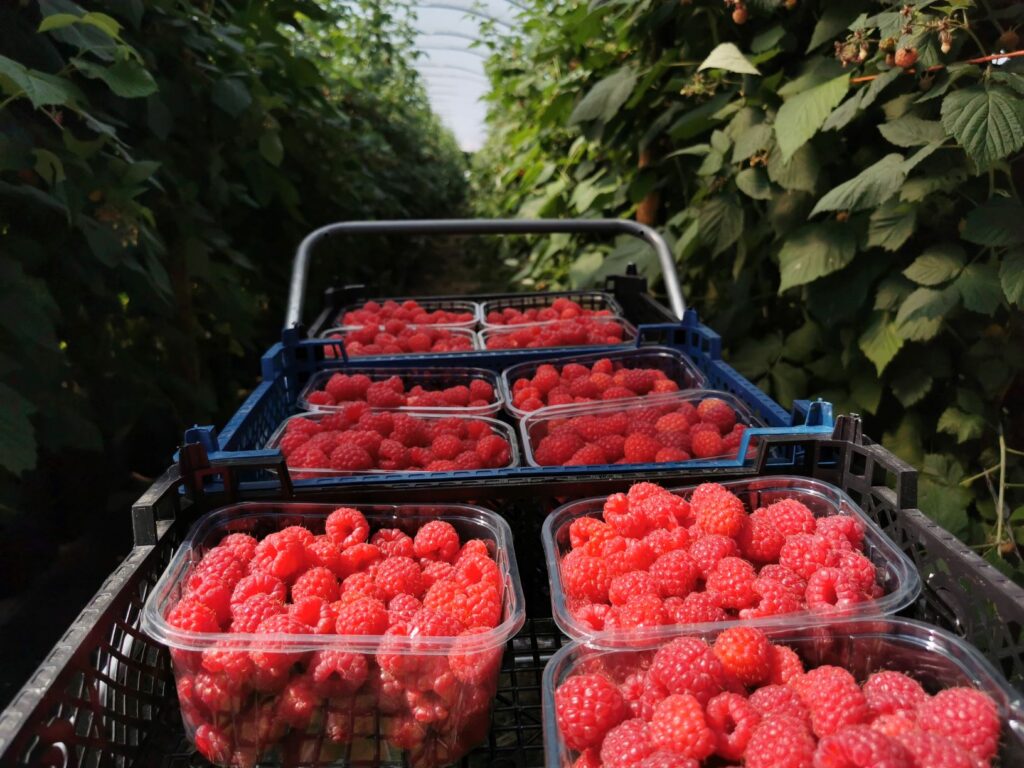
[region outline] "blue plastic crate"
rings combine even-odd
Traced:
[[[262,448],[283,419],[299,411],[296,398],[311,374],[323,370],[343,370],[348,366],[367,364],[363,358],[323,357],[326,346],[342,353],[338,342],[301,338],[297,332],[286,332],[282,342],[274,345],[262,358],[263,380],[219,434],[211,427],[193,428],[186,433],[185,443],[202,442],[212,462],[236,459],[251,463],[263,460],[269,464],[281,454]],[[686,354],[707,377],[709,387],[734,393],[768,426],[748,430],[737,456],[745,456],[750,439],[770,435],[832,435],[833,421],[830,403],[798,401],[790,414],[721,359],[721,337],[700,322],[695,312],[689,310],[681,323],[641,324],[636,345],[655,344],[672,347]],[[561,477],[607,472],[631,474],[665,470],[665,465],[650,465],[519,468],[431,473],[413,472],[316,478],[296,481],[301,487],[318,486],[330,487],[400,483],[404,481],[433,482],[492,479]],[[374,357],[374,367],[467,366],[486,368],[498,372],[514,364],[532,360],[623,348],[619,346],[490,351]],[[740,470],[751,463],[741,458],[691,461],[672,469],[696,473],[712,471]],[[244,487],[270,487],[278,483],[271,474],[252,472]],[[772,465],[785,465],[796,460],[792,450],[771,458]]]

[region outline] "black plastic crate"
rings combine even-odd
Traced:
[[[139,614],[149,592],[178,545],[191,518],[239,497],[225,493],[181,496],[177,468],[168,471],[134,507],[138,531],[156,531],[154,543],[138,545],[100,590],[0,718],[0,754],[3,764],[140,765],[203,765],[184,740],[167,652],[139,631]],[[802,474],[831,482],[850,494],[917,563],[925,588],[907,615],[940,625],[968,639],[1017,686],[1024,684],[1024,591],[916,510],[916,472],[881,447],[861,440],[857,420],[843,417],[832,440],[803,439],[803,465],[785,467],[785,474]],[[638,479],[607,476],[536,484],[525,483],[462,488],[462,497],[497,509],[509,520],[519,546],[518,557],[530,617],[524,630],[508,644],[489,741],[466,758],[461,765],[524,768],[543,765],[539,671],[562,641],[548,614],[547,577],[536,547],[544,514],[564,499],[614,491]],[[287,488],[278,490],[278,497],[342,501],[367,500],[359,491],[296,493]],[[403,488],[390,490],[392,501],[414,500],[430,493],[430,487]],[[672,482],[671,471],[644,479]],[[387,489],[374,489],[373,496],[380,499]],[[771,466],[761,466],[762,474],[772,474]]]

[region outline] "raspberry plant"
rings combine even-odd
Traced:
[[[997,502],[960,484],[977,470],[1000,463],[995,449],[1001,432],[1012,445],[1024,444],[1019,402],[1024,390],[1024,211],[1018,191],[1024,181],[1024,53],[1016,28],[1024,22],[1024,6],[1006,0],[899,3],[870,1],[596,0],[530,4],[519,35],[492,38],[490,140],[477,159],[477,182],[485,213],[532,216],[629,216],[656,226],[671,240],[691,305],[725,338],[729,361],[786,405],[797,396],[819,395],[866,417],[868,431],[922,470],[920,506],[1004,570],[1020,569],[1024,508],[1011,491]],[[506,253],[519,286],[594,286],[632,261],[653,277],[658,263],[642,246],[623,240],[608,247],[565,237]],[[1020,456],[1009,454],[1007,472],[1020,474]]]

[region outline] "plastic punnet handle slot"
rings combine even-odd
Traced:
[[[580,234],[626,234],[641,239],[653,248],[659,260],[671,309],[678,318],[682,319],[685,307],[678,275],[672,255],[664,239],[653,229],[633,221],[618,219],[564,219],[560,220],[498,219],[438,219],[440,220],[376,221],[340,222],[326,225],[308,234],[298,246],[293,263],[285,325],[286,330],[301,324],[309,267],[313,249],[320,241],[342,235],[475,235]]]

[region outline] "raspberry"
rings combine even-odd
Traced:
[[[801,700],[810,711],[813,733],[820,738],[836,733],[848,726],[867,722],[870,716],[866,699],[852,675],[844,669],[835,666],[825,665],[809,671],[791,682]]]
[[[641,540],[619,538],[607,543],[603,549],[602,554],[607,558],[610,571],[612,576],[632,570],[648,570],[655,560],[654,554],[645,542]]]
[[[578,517],[570,523],[569,532],[570,543],[572,548],[581,548],[592,542],[598,543],[612,537],[615,533],[610,524],[595,517]]]
[[[764,719],[753,731],[744,754],[744,768],[812,768],[815,748],[815,741],[808,729],[800,720],[783,715],[773,715]]]
[[[313,628],[316,634],[333,634],[336,626],[337,611],[334,607],[335,603],[329,603],[319,597],[312,596],[303,598],[288,606],[288,614],[300,622]]]
[[[332,512],[328,517],[325,524],[326,536],[343,550],[355,544],[366,542],[369,532],[369,526],[364,515],[358,510],[346,507],[340,507]]]
[[[560,569],[566,593],[569,597],[587,600],[591,602],[608,602],[608,592],[612,577],[607,561],[603,558],[586,555],[582,550],[572,550],[561,560]]]
[[[802,533],[809,534],[816,530],[816,520],[812,511],[797,499],[783,499],[765,507],[765,517],[786,537]]]
[[[496,626],[501,616],[500,592],[492,585],[484,583],[473,584],[464,588],[450,580],[444,580],[435,583],[427,592],[422,601],[425,607],[456,619],[461,624],[468,628],[478,626]]]
[[[785,538],[769,521],[756,513],[751,515],[737,537],[737,542],[743,555],[753,562],[760,563],[775,563],[778,559],[782,547],[785,542]]]
[[[736,422],[736,413],[726,402],[718,398],[705,398],[697,407],[697,413],[701,421],[714,424],[723,434],[732,430]]]
[[[328,568],[337,578],[342,579],[350,575],[349,565],[342,555],[340,548],[325,535],[316,537],[312,544],[306,547],[307,559],[311,567],[321,567]]]
[[[587,444],[576,452],[575,452],[568,462],[566,462],[566,466],[577,466],[600,465],[608,463],[608,459],[603,450],[596,444]]]
[[[508,441],[496,434],[486,434],[480,438],[473,449],[483,466],[487,468],[501,468],[507,466],[512,460],[512,450]]]
[[[784,566],[775,563],[766,565],[759,570],[759,578],[764,579],[769,579],[780,584],[795,595],[802,597],[806,589],[806,580]]]
[[[955,687],[941,691],[917,707],[917,722],[922,730],[944,736],[953,741],[976,758],[986,762],[996,755],[1000,731],[1000,721],[994,702],[986,694],[971,688]]]
[[[692,592],[684,598],[668,598],[665,602],[665,606],[673,623],[682,624],[694,624],[724,621],[729,617],[724,609],[718,604],[713,594],[705,592]]]
[[[688,549],[689,541],[689,535],[686,528],[680,526],[669,530],[658,529],[645,536],[643,540],[655,555],[657,557],[672,551]],[[697,565],[699,574],[701,569]]]
[[[872,728],[888,736],[898,738],[903,735],[918,730],[911,713],[910,717],[900,714],[880,715],[874,718],[871,724]],[[959,750],[959,747],[952,745],[955,749]]]
[[[602,675],[594,674],[581,674],[572,676],[558,687],[554,695],[556,720],[562,736],[570,748],[580,750],[600,745],[607,732],[628,717],[628,709],[621,694],[614,684]]]
[[[297,602],[307,597],[318,597],[328,602],[332,602],[338,599],[339,593],[339,587],[337,579],[333,572],[323,567],[316,567],[308,570],[297,579],[291,589],[292,600]]]
[[[385,381],[373,382],[366,391],[366,401],[371,407],[380,408],[392,408],[401,407],[406,404],[406,399],[404,395],[400,393],[396,393],[392,387]]]
[[[691,438],[691,452],[694,457],[698,459],[706,459],[718,457],[723,455],[724,449],[722,438],[714,430],[703,430],[699,432],[693,432]]]
[[[735,541],[727,536],[715,535],[705,535],[693,541],[688,550],[700,569],[701,575],[705,578],[711,573],[722,559],[739,554]]]
[[[835,608],[847,608],[863,601],[864,597],[859,587],[848,574],[836,568],[821,568],[810,576],[805,593],[806,604],[811,610],[827,610]]]
[[[606,628],[610,628],[630,630],[662,626],[668,622],[668,616],[665,610],[663,602],[657,595],[646,594],[634,596],[623,606],[613,610],[606,622]]]
[[[885,670],[871,674],[861,688],[873,715],[892,714],[907,712],[914,712],[919,704],[929,698],[919,682],[903,673]]]
[[[331,463],[328,457],[323,450],[309,444],[294,448],[287,457],[287,463],[288,467],[315,469],[320,469],[330,467]]]
[[[754,729],[760,721],[762,715],[742,696],[736,693],[726,692],[717,695],[708,702],[705,714],[707,723],[715,736],[715,752],[722,757],[731,760],[741,760]]]
[[[679,754],[662,750],[658,750],[650,754],[646,757],[638,764],[639,768],[699,768],[699,763],[696,761]]]
[[[314,681],[306,676],[294,677],[285,687],[278,697],[275,713],[278,718],[294,728],[304,730],[308,727],[320,706],[322,700],[315,689]]]
[[[660,443],[654,438],[642,433],[634,433],[627,437],[624,444],[624,458],[627,463],[653,463],[661,447]]]
[[[650,724],[650,737],[655,747],[681,754],[686,757],[701,760],[711,755],[716,745],[716,734],[708,727],[701,704],[692,694],[671,694],[656,706]]]
[[[341,553],[341,560],[344,570],[351,575],[365,570],[375,563],[382,559],[381,551],[372,544],[364,543],[358,543],[347,547]]]
[[[856,549],[862,549],[864,536],[864,525],[853,515],[836,514],[823,517],[817,519],[815,532],[831,540],[833,536],[840,537],[846,540]]]
[[[748,517],[742,501],[736,496],[721,486],[713,484],[706,484],[696,488],[690,502],[691,508],[697,522],[706,534],[736,537],[744,527]]]
[[[255,632],[260,624],[267,618],[285,612],[284,602],[273,594],[260,593],[254,595],[243,602],[231,604],[232,619],[230,630],[234,633],[248,633]]]
[[[649,674],[652,682],[660,684],[671,694],[691,693],[702,703],[709,701],[712,697],[721,692],[725,684],[725,671],[720,661],[704,641],[693,637],[680,637],[670,642],[658,650],[652,661]]]
[[[977,768],[978,763],[970,754],[953,741],[941,735],[916,729],[892,735],[906,750],[912,758],[915,768]],[[875,728],[874,722],[871,728]]]
[[[723,608],[736,610],[752,606],[758,600],[752,588],[756,577],[753,566],[745,560],[735,557],[724,557],[706,577],[706,591],[715,593],[717,601]]]
[[[306,654],[301,651],[281,651],[275,643],[264,640],[256,650],[250,651],[250,657],[258,669],[272,674],[281,672],[302,660]],[[312,628],[298,621],[286,613],[279,613],[265,617],[254,631],[261,634],[273,634],[300,635],[312,633]],[[249,599],[258,600],[259,596]]]
[[[532,385],[543,394],[547,394],[549,392],[561,383],[561,378],[556,368],[549,364],[542,364],[538,368],[532,380]]]
[[[688,552],[680,549],[666,553],[657,559],[651,566],[649,572],[657,587],[659,594],[664,597],[669,597],[673,596],[684,597],[693,591],[700,575],[700,569],[696,562]]]
[[[682,498],[656,485],[649,483],[640,483],[632,486],[628,494],[630,505],[647,518],[655,528],[674,529],[692,519],[692,512],[689,503]]]
[[[293,455],[302,450],[303,446],[307,444],[309,436],[301,432],[286,432],[282,437],[277,446],[290,465],[297,465]],[[307,460],[303,452],[301,460],[304,464]]]
[[[324,697],[339,696],[353,693],[361,687],[368,677],[368,662],[363,654],[334,650],[316,651],[311,658],[309,668],[317,692]]]
[[[417,557],[432,560],[440,560],[451,563],[458,553],[460,545],[458,534],[452,525],[444,521],[436,520],[427,523],[419,529],[414,538],[414,552]]]
[[[740,613],[740,618],[748,619],[780,615],[798,612],[804,607],[803,596],[794,594],[788,587],[777,581],[759,576],[754,581],[752,587],[753,591],[757,597],[757,602],[753,607],[742,609]]]
[[[712,650],[722,663],[724,670],[746,686],[758,686],[767,681],[770,674],[771,654],[771,644],[762,631],[751,627],[732,627],[721,632],[712,644]]]
[[[375,545],[385,557],[414,557],[414,548],[412,538],[402,531],[394,528],[385,528],[377,531],[370,540],[371,544]]]
[[[400,594],[406,594],[419,598],[424,591],[420,566],[415,561],[408,557],[392,557],[381,562],[374,575],[375,582],[383,594],[386,601]]]
[[[388,627],[388,615],[386,607],[382,601],[369,597],[362,597],[340,607],[335,628],[338,635],[382,635]]]
[[[836,567],[849,576],[862,592],[870,593],[876,583],[876,569],[874,565],[869,559],[859,552],[844,552],[839,553],[837,560]]]
[[[908,752],[899,742],[865,725],[852,725],[837,733],[822,738],[817,747],[814,758],[815,768],[914,768],[914,764]]]
[[[574,432],[565,431],[550,434],[540,440],[534,453],[537,463],[543,466],[564,466],[579,449],[583,447],[584,443],[583,439]]]
[[[600,751],[600,756],[603,766],[620,766],[624,768],[633,768],[654,751],[648,724],[641,719],[635,718],[620,723],[609,731],[601,744]]]
[[[232,591],[228,584],[216,577],[211,575],[203,579],[187,590],[186,597],[197,601],[212,609],[215,612],[219,626],[224,626],[230,621],[230,610]]]
[[[193,740],[198,752],[211,762],[220,765],[227,765],[231,763],[232,754],[231,742],[222,730],[208,723],[202,723],[197,729]]]
[[[422,608],[422,604],[420,600],[408,594],[398,594],[389,601],[387,605],[389,620],[389,625],[393,625],[403,622],[407,622]]]
[[[430,447],[431,452],[435,458],[446,460],[454,459],[462,450],[462,442],[457,436],[449,434],[443,434],[433,440]]]
[[[659,450],[655,457],[655,463],[663,463],[684,462],[690,460],[690,454],[685,451],[678,448],[666,447]]]
[[[423,582],[424,588],[428,589],[437,582],[450,576],[454,570],[452,564],[442,561],[426,560],[422,560],[420,564],[423,569],[421,574]]]
[[[792,717],[805,723],[808,728],[810,727],[810,714],[793,689],[785,685],[772,684],[760,687],[750,695],[748,701],[752,708],[764,718],[775,715],[783,715]]]
[[[351,376],[341,373],[335,373],[330,378],[325,386],[326,392],[331,395],[332,399],[339,403],[364,399],[371,382],[370,378],[363,374],[356,374]]]
[[[253,558],[258,542],[254,537],[243,533],[233,533],[223,538],[217,548],[224,548],[230,550],[242,564],[246,564]]]
[[[629,390],[636,395],[643,395],[648,393],[653,385],[653,379],[648,371],[643,369],[622,369],[615,374],[613,379],[616,384]]]
[[[492,385],[488,382],[482,379],[472,379],[469,385],[470,398],[473,400],[481,400],[491,404],[494,400],[494,390]]]
[[[595,442],[604,452],[607,459],[610,463],[616,462],[624,456],[625,439],[622,435],[612,434],[599,437]]]
[[[400,471],[408,468],[411,460],[408,449],[399,442],[391,439],[382,440],[378,449],[379,464],[379,468],[391,471]]]
[[[177,603],[169,612],[166,619],[170,625],[189,632],[212,633],[220,631],[220,624],[215,611],[197,600],[186,597]]]
[[[804,671],[803,664],[796,652],[792,649],[783,645],[773,645],[770,682],[774,684],[786,684],[802,675]]]
[[[570,609],[573,616],[583,627],[596,631],[601,631],[605,629],[606,622],[611,611],[611,607],[607,605],[598,603],[588,603],[573,609]]]
[[[629,498],[625,494],[617,493],[608,497],[603,506],[603,514],[605,520],[617,534],[631,538],[639,538],[645,535],[651,528],[650,521],[647,516],[632,508]]]
[[[449,665],[456,678],[464,683],[475,685],[485,685],[497,677],[502,658],[503,646],[480,648],[476,636],[487,633],[491,630],[486,627],[475,627],[458,634],[448,658]]]
[[[642,595],[658,595],[658,587],[652,575],[642,571],[631,571],[615,577],[610,584],[608,592],[610,604],[617,606],[625,605],[631,598]]]
[[[788,568],[803,578],[808,579],[820,568],[831,564],[834,560],[834,555],[825,538],[811,534],[796,534],[788,537],[780,552],[779,564]]]
[[[685,414],[677,412],[673,412],[665,415],[659,418],[655,425],[658,432],[664,432],[679,431],[684,432],[689,430],[690,426],[689,420]]]
[[[238,558],[234,551],[228,548],[215,547],[204,556],[187,581],[186,586],[190,589],[196,588],[201,582],[211,577],[217,578],[232,587],[241,579],[245,571],[245,566]]]

